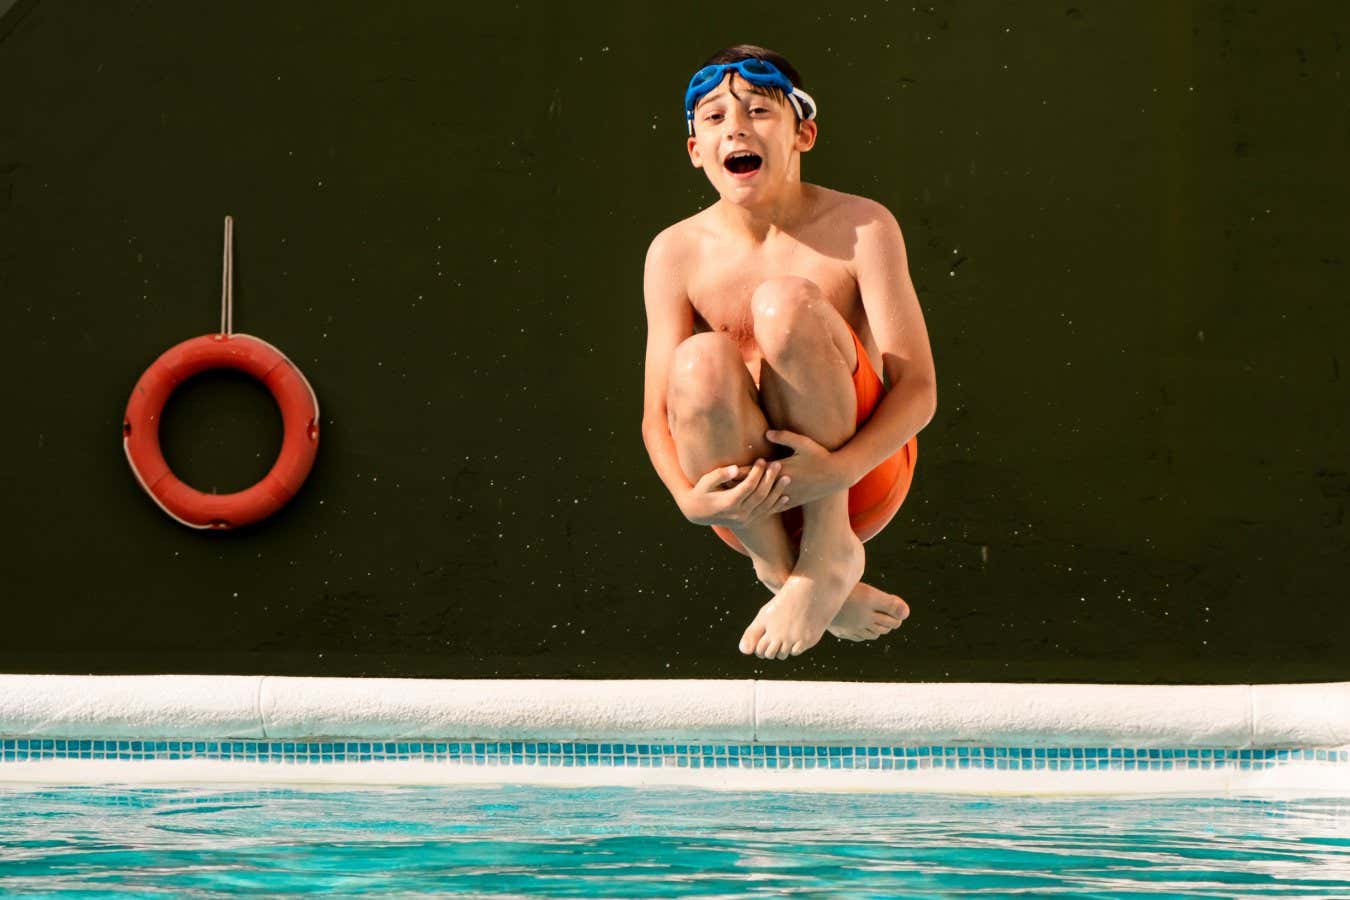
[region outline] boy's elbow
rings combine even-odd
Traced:
[[[935,380],[925,377],[918,380],[911,389],[912,402],[919,406],[923,410],[925,418],[922,427],[926,427],[935,416],[937,405],[936,387]]]
[[[644,408],[641,427],[644,436],[650,433],[659,433],[669,430],[668,411],[667,406],[663,403],[649,408]]]

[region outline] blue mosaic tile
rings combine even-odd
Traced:
[[[66,759],[132,760],[223,760],[280,764],[319,764],[391,761],[418,761],[480,766],[749,768],[760,769],[859,769],[908,772],[921,769],[1099,771],[1153,771],[1233,769],[1265,769],[1290,762],[1350,765],[1350,750],[1317,748],[1232,749],[1202,748],[923,746],[800,744],[727,744],[495,741],[324,741],[318,742],[251,740],[216,741],[0,738],[0,763]]]

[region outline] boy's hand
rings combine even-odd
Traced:
[[[779,429],[766,431],[765,436],[770,441],[790,448],[795,452],[792,456],[779,460],[783,476],[790,477],[793,486],[791,500],[776,511],[795,507],[821,499],[841,490],[847,490],[853,483],[836,456],[826,448],[807,436],[799,433]]]
[[[791,502],[782,494],[790,479],[778,477],[781,461],[769,463],[759,458],[752,466],[724,466],[704,474],[680,500],[679,505],[686,518],[696,524],[740,528],[787,508]]]

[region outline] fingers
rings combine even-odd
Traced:
[[[758,485],[745,500],[746,506],[758,515],[762,513],[761,507],[772,495],[776,499],[774,491],[778,489],[777,483],[781,480],[777,476],[782,464],[776,462],[766,464]]]
[[[775,479],[772,489],[765,498],[765,510],[771,512],[780,512],[787,507],[789,498],[783,493],[792,480],[787,475]]]
[[[716,495],[715,503],[724,524],[732,526],[750,524],[763,516],[783,511],[789,507],[789,501],[783,492],[792,479],[777,476],[783,466],[781,461],[769,461],[761,457],[748,466],[727,465],[712,470],[702,476],[694,486],[694,492]],[[719,489],[729,482],[734,482],[729,488]]]
[[[701,476],[694,485],[695,489],[704,492],[712,492],[728,482],[738,486],[753,470],[753,465],[742,465],[730,464],[715,468]]]
[[[757,459],[742,482],[734,487],[736,506],[748,513],[752,513],[774,485],[774,477],[778,472],[780,463],[769,463],[762,459]]]
[[[739,467],[733,465],[728,466],[721,466],[706,473],[700,477],[694,486],[699,492],[710,492],[718,485],[736,476]]]
[[[805,435],[781,429],[773,429],[765,432],[765,438],[773,443],[789,447],[795,451],[806,449],[815,442]]]
[[[731,492],[735,503],[740,506],[745,507],[747,498],[752,495],[761,482],[766,466],[763,459],[757,459],[751,467],[749,472],[745,477]]]
[[[779,511],[786,507],[782,492],[791,479],[777,477],[782,465],[777,461],[767,463],[762,459],[756,461],[750,473],[737,489],[741,492],[737,499],[738,506],[750,520]]]

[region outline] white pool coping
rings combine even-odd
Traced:
[[[910,746],[1205,748],[1350,748],[1350,682],[1302,684],[1176,685],[1001,683],[888,683],[710,679],[424,679],[169,675],[133,676],[0,675],[0,738],[336,740],[649,741]],[[199,759],[163,760],[46,759],[0,763],[0,781],[245,781],[351,783],[695,784],[703,787],[1085,793],[1295,790],[1350,794],[1350,765],[1290,764],[1262,772],[1219,767],[1201,772],[957,771],[905,772],[643,768],[462,765],[418,761],[340,762],[306,765]]]

